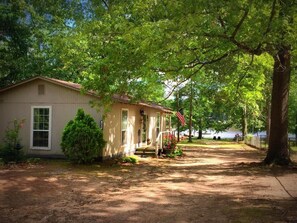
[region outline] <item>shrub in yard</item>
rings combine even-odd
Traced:
[[[6,163],[13,162],[18,162],[23,161],[24,157],[24,152],[23,154],[22,148],[23,148],[20,143],[21,140],[19,136],[20,129],[21,129],[23,125],[25,120],[17,121],[19,120],[14,120],[13,123],[13,127],[8,126],[8,127],[5,133],[4,139],[4,143],[0,148],[0,155],[2,162]]]
[[[183,151],[179,146],[174,152],[175,155],[178,156],[182,156],[183,155]]]
[[[167,157],[171,158],[175,158],[177,156],[182,156],[183,154],[183,150],[179,147],[176,149],[171,153],[170,154],[166,154]]]
[[[125,156],[127,157],[123,157],[123,162],[126,163],[133,163],[134,164],[138,162],[138,158],[135,156]]]
[[[86,164],[91,163],[98,157],[101,150],[102,150],[106,143],[103,138],[103,134],[101,129],[98,126],[94,119],[89,115],[84,113],[83,109],[79,109],[74,119],[74,120],[69,121],[64,129],[62,137],[62,142],[61,144],[62,150],[67,158],[71,161],[75,163],[81,163]]]
[[[29,158],[25,161],[29,164],[38,164],[42,161],[41,160],[40,158],[35,158],[31,157],[33,158]]]

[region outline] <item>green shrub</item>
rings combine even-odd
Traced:
[[[179,147],[172,152],[173,153],[167,154],[166,153],[166,157],[173,158],[175,158],[177,156],[182,156],[183,154],[183,150]]]
[[[135,156],[125,156],[127,157],[123,157],[123,162],[126,163],[133,163],[134,164],[138,162],[138,158]]]
[[[24,121],[24,120],[19,121],[14,119],[13,123],[13,127],[8,126],[7,130],[6,130],[4,139],[4,143],[0,148],[0,156],[5,164],[11,162],[19,162],[24,160],[24,154],[22,148],[23,148],[20,143],[21,140],[19,136],[20,129],[22,128]]]
[[[5,145],[0,148],[0,156],[5,164],[12,162],[16,162],[16,163],[20,162],[24,160],[24,154],[22,150],[16,149],[7,145]]]
[[[252,140],[253,136],[252,134],[248,134],[245,136],[245,140],[249,142],[250,141]]]
[[[79,164],[81,163],[86,164],[91,163],[98,157],[101,150],[102,150],[106,143],[103,138],[103,134],[101,129],[98,126],[94,119],[89,115],[85,114],[83,110],[79,109],[74,119],[68,122],[68,123],[64,129],[62,137],[62,142],[61,144],[62,150],[67,158],[71,161]]]
[[[40,158],[36,158],[32,157],[34,158],[29,158],[26,160],[28,164],[38,164],[42,161],[41,160]]]
[[[182,156],[183,155],[183,151],[179,146],[174,152],[175,155],[178,156]]]

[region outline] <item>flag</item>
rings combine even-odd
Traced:
[[[183,112],[178,111],[177,110],[176,115],[178,118],[182,126],[183,126],[187,123],[185,123],[185,119],[182,113]]]

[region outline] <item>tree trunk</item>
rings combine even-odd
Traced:
[[[177,121],[177,141],[180,142],[180,122],[178,118]],[[177,106],[177,111],[179,111],[180,107],[179,103],[180,97],[180,92],[179,89],[176,96]]]
[[[242,137],[244,138],[247,134],[247,117],[246,104],[243,109],[242,120]]]
[[[202,139],[202,129],[199,129],[198,135],[198,139]]]
[[[199,128],[198,135],[198,139],[202,139],[202,118],[200,118],[199,121]]]
[[[271,99],[269,99],[271,98],[267,99],[266,106],[267,106],[266,115],[267,116],[266,119],[266,136],[265,143],[268,144],[268,142],[270,134],[270,130],[271,116]]]
[[[190,88],[191,86],[190,92],[191,90],[190,95],[190,109],[189,114],[190,112],[189,117],[189,137],[188,142],[192,142],[192,114],[193,110],[192,112],[193,108],[193,92],[192,79],[191,81]]]
[[[296,112],[296,116],[295,127],[295,145],[297,145],[297,114]]]
[[[274,56],[273,86],[272,88],[271,111],[271,122],[269,138],[269,145],[267,155],[263,163],[269,164],[274,163],[281,165],[287,165],[292,161],[290,161],[288,141],[288,98],[289,94],[290,72],[291,71],[290,66],[290,51],[288,47],[284,47],[278,51],[277,55]]]

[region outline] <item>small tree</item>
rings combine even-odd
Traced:
[[[4,163],[15,162],[19,162],[23,160],[24,158],[24,154],[22,150],[22,147],[20,143],[21,140],[19,136],[20,129],[21,129],[25,121],[26,120],[17,121],[19,120],[14,120],[13,123],[13,127],[8,126],[7,131],[6,129],[4,140],[4,144],[0,149],[0,157],[3,159]]]
[[[78,109],[77,115],[73,120],[69,121],[64,129],[63,133],[61,146],[64,153],[66,157],[70,160],[75,163],[91,163],[99,156],[99,152],[102,150],[106,143],[103,138],[103,134],[101,130],[95,121],[91,116],[84,113],[83,109]]]

